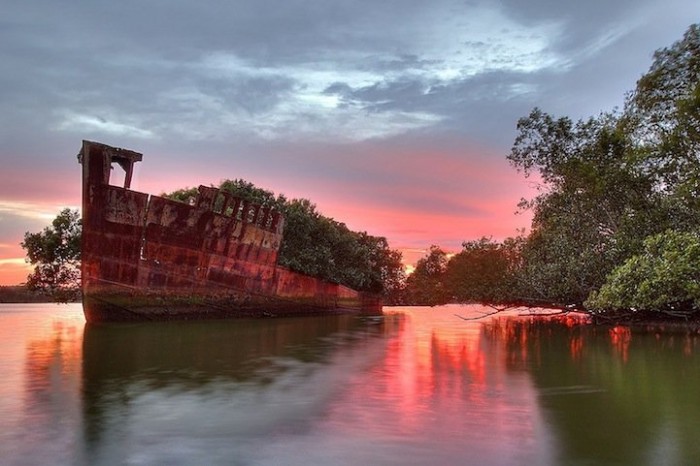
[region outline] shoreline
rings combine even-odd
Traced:
[[[27,303],[52,303],[57,302],[49,295],[39,291],[33,291],[29,290],[23,285],[0,285],[0,303],[16,304]],[[78,300],[76,301],[68,301],[71,302],[81,302]]]

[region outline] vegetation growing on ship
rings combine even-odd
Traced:
[[[245,200],[267,207],[271,207],[284,215],[285,223],[283,239],[278,260],[279,264],[301,273],[342,284],[358,290],[389,294],[401,286],[404,278],[400,252],[390,249],[386,238],[372,236],[364,232],[352,231],[343,223],[320,214],[314,204],[306,199],[288,199],[283,195],[276,196],[273,192],[257,187],[252,183],[239,179],[221,181],[219,188]],[[166,197],[186,202],[197,193],[197,188],[189,188],[166,194]]]

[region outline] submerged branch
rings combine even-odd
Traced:
[[[461,319],[466,321],[470,321],[479,320],[499,313],[502,312],[497,310],[492,312],[473,317],[465,317],[457,314],[453,314],[457,317]]]
[[[479,320],[514,309],[522,309],[527,310],[516,315],[523,317],[525,316],[540,317],[563,316],[571,314],[580,314],[588,316],[592,316],[592,313],[578,305],[572,304],[557,304],[542,300],[528,299],[513,303],[505,304],[479,303],[494,310],[491,312],[486,312],[474,317],[465,317],[457,314],[453,314],[462,320],[469,321]]]

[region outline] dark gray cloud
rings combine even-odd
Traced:
[[[151,137],[208,140],[230,137],[286,137],[294,133],[306,135],[316,126],[323,137],[337,124],[339,132],[360,138],[437,126],[451,128],[484,122],[472,132],[493,142],[499,131],[484,115],[499,113],[501,121],[532,105],[560,107],[573,93],[594,95],[616,64],[599,58],[618,54],[602,53],[642,30],[648,41],[659,1],[625,2],[475,2],[364,1],[217,2],[167,1],[135,2],[15,2],[7,7],[0,29],[0,57],[4,65],[0,90],[3,149],[19,149],[31,130],[55,133],[72,131],[137,140]],[[674,0],[673,10],[688,17],[692,1]],[[363,121],[362,112],[374,113],[373,131],[355,127]],[[320,102],[321,96],[341,99],[334,112],[332,102]],[[630,75],[631,62],[622,72],[614,70],[613,76]],[[620,91],[621,82],[608,92]],[[606,68],[587,66],[598,62]],[[595,100],[612,99],[607,94]]]
[[[659,6],[659,2],[652,0],[619,0],[612,2],[605,0],[591,0],[584,2],[549,0],[530,0],[526,2],[515,0],[501,0],[504,13],[519,23],[531,25],[545,24],[554,22],[561,23],[564,33],[552,44],[552,48],[563,51],[576,51],[618,34],[624,34],[633,28],[649,26],[649,22],[656,20],[651,14]],[[669,13],[676,8],[682,9],[685,16],[693,9],[690,2],[672,0],[663,4],[663,8],[655,13]]]

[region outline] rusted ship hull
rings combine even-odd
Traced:
[[[82,292],[84,312],[88,322],[280,316],[349,311],[375,313],[381,312],[381,302],[378,297],[291,271],[276,264],[283,233],[284,221],[279,214],[245,202],[217,189],[200,186],[198,195],[191,205],[131,190],[130,186],[134,163],[142,160],[142,154],[84,140],[79,158],[83,166]],[[125,170],[124,187],[109,185],[112,164],[120,165]]]

